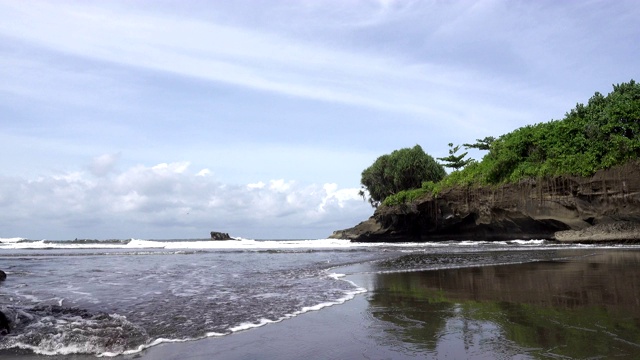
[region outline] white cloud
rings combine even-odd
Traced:
[[[92,174],[96,176],[104,176],[112,172],[116,164],[120,157],[120,153],[116,154],[105,154],[98,156],[94,158],[89,166],[89,169]]]
[[[287,182],[286,183],[284,179],[280,179],[276,180],[271,180],[270,182],[269,189],[280,193],[288,191],[292,186],[295,183],[291,182]]]
[[[324,184],[323,188],[325,193],[326,194],[318,208],[319,212],[324,212],[332,210],[336,207],[343,208],[353,201],[355,200],[359,201],[363,201],[362,197],[358,194],[360,189],[354,188],[339,189],[337,184],[333,183]]]
[[[261,189],[265,187],[265,183],[262,182],[262,181],[258,181],[260,182],[248,184],[247,187],[249,189]]]
[[[174,174],[172,173],[180,174],[184,173],[190,165],[190,162],[178,162],[174,163],[164,163],[158,164],[150,168],[159,174]]]
[[[200,170],[196,175],[196,176],[200,176],[203,177],[211,174],[211,172],[210,170],[205,168],[205,169]]]
[[[211,177],[196,176],[188,171],[188,162],[164,163],[153,166],[136,166],[109,177],[92,177],[91,173],[75,172],[41,177],[35,180],[4,178],[0,187],[0,211],[5,215],[0,221],[0,227],[5,234],[33,238],[71,238],[80,237],[117,238],[137,237],[156,238],[175,238],[204,237],[211,229],[229,232],[236,236],[263,238],[275,238],[279,236],[300,237],[325,237],[337,229],[351,226],[371,214],[372,209],[356,196],[358,189],[340,189],[337,184],[300,184],[294,181],[279,179],[245,185],[222,184]]]

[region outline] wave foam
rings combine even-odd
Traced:
[[[26,239],[19,237],[15,237],[13,238],[0,238],[0,243],[17,243]]]
[[[28,350],[40,355],[103,354],[121,354],[128,349],[135,347],[139,344],[148,342],[148,336],[142,328],[128,321],[125,317],[116,314],[94,313],[74,308],[65,308],[53,305],[21,309],[6,308],[2,310],[15,326],[13,334],[0,343],[0,349],[18,348]]]
[[[488,246],[521,246],[525,247],[536,246],[558,246],[559,244],[550,243],[544,240],[536,240],[488,241],[475,241],[419,242],[379,243],[361,243],[340,239],[288,240],[259,240],[239,238],[221,241],[205,239],[199,240],[154,240],[140,239],[118,240],[83,240],[61,241],[42,240],[38,241],[28,240],[21,238],[12,238],[0,243],[0,249],[118,249],[183,250],[267,250],[286,251],[298,249],[354,249],[377,248],[382,247],[413,251],[417,248],[427,249],[432,248]]]

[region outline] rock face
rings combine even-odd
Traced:
[[[228,235],[230,234],[219,232],[211,231],[211,239],[214,240],[233,240],[233,238]]]
[[[579,241],[582,232],[595,225],[609,224],[602,232],[594,231],[592,240],[640,240],[640,227],[635,226],[640,223],[640,162],[633,161],[624,165],[600,171],[590,177],[580,177],[572,176],[523,181],[517,184],[509,184],[497,187],[459,188],[445,190],[436,197],[431,197],[398,206],[378,208],[372,217],[350,229],[336,231],[330,237],[364,242],[377,241],[511,240],[516,239],[556,239],[556,231],[560,241]]]

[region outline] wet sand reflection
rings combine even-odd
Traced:
[[[387,324],[385,334],[392,334],[405,345],[410,344],[418,351],[426,351],[436,357],[446,354],[455,358],[490,358],[494,356],[505,358],[554,358],[558,357],[581,358],[639,358],[640,351],[640,251],[599,250],[562,261],[549,261],[521,264],[399,273],[376,274],[373,291],[369,295],[371,315]]]

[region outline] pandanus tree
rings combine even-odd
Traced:
[[[388,196],[403,190],[407,190],[421,187],[423,182],[428,181],[438,182],[446,175],[444,168],[433,159],[430,155],[426,154],[420,146],[417,145],[412,148],[405,148],[393,151],[391,154],[382,155],[369,167],[362,172],[361,182],[362,186],[360,194],[365,200],[368,195],[368,200],[371,205],[376,207]]]

